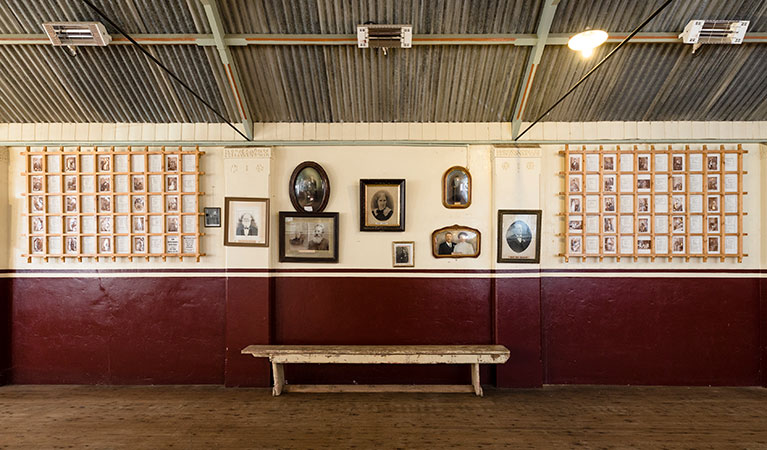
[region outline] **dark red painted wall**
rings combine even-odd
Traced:
[[[497,343],[504,345],[510,350],[511,356],[507,363],[497,368],[497,382],[499,387],[539,387],[544,383],[543,374],[543,362],[541,358],[541,303],[540,295],[541,279],[537,278],[522,279],[518,278],[501,278],[496,280],[496,303],[497,307],[496,324]]]
[[[270,328],[270,303],[272,278],[236,278],[226,278],[227,303],[226,310],[226,362],[225,385],[230,386],[270,386],[270,365],[266,359],[243,355],[240,353],[243,348],[252,344],[267,344],[271,343]]]
[[[14,383],[88,384],[93,383],[126,384],[180,384],[224,383],[225,278],[162,278],[118,278],[14,279],[12,287],[13,309],[12,350]]]
[[[11,279],[4,278],[0,278],[0,386],[10,383],[11,367]]]
[[[759,385],[760,344],[759,279],[712,279],[582,278],[544,278],[542,282],[545,376],[546,383],[697,385]]]
[[[760,367],[762,386],[767,388],[767,279],[763,278],[760,280],[761,290],[761,299],[760,308],[761,312],[760,316],[761,324],[760,328],[761,334],[761,365]]]

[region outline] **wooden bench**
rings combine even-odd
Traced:
[[[395,346],[337,346],[315,345],[250,345],[241,351],[242,354],[249,354],[255,357],[267,357],[271,361],[274,381],[273,395],[277,396],[283,392],[439,392],[443,393],[474,392],[478,397],[483,395],[480,380],[479,364],[503,364],[509,359],[510,353],[506,347],[499,345],[417,345]],[[289,385],[285,384],[283,364],[291,363],[334,364],[471,364],[472,385]]]

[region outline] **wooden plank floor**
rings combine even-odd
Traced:
[[[107,387],[101,386],[0,386],[0,448],[206,448],[423,448],[440,449],[450,447],[481,448],[732,448],[767,449],[767,389],[757,388],[607,387],[567,386],[528,390],[485,390],[485,397],[450,394],[290,394],[272,398],[269,389],[231,389],[213,386]]]

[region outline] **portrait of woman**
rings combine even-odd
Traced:
[[[387,221],[393,216],[392,202],[389,195],[384,191],[379,191],[374,194],[372,207],[373,207],[371,212],[374,218],[379,221]]]

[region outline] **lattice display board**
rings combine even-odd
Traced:
[[[26,234],[29,251],[23,255],[30,262],[35,258],[75,258],[80,261],[84,258],[130,259],[158,257],[199,258],[204,255],[200,252],[199,201],[199,176],[203,174],[199,169],[201,152],[199,148],[133,147],[34,147],[20,153],[25,157],[26,169],[22,174],[26,182]]]
[[[745,255],[743,251],[743,215],[743,196],[747,194],[743,189],[743,154],[747,152],[739,145],[736,149],[700,147],[696,148],[667,146],[664,150],[655,146],[611,149],[564,146],[564,172],[565,190],[559,194],[565,199],[564,227],[565,251],[562,255],[568,262],[572,257],[584,260],[589,257],[640,258],[683,258],[688,262],[690,258],[715,259],[737,258],[739,263]]]

